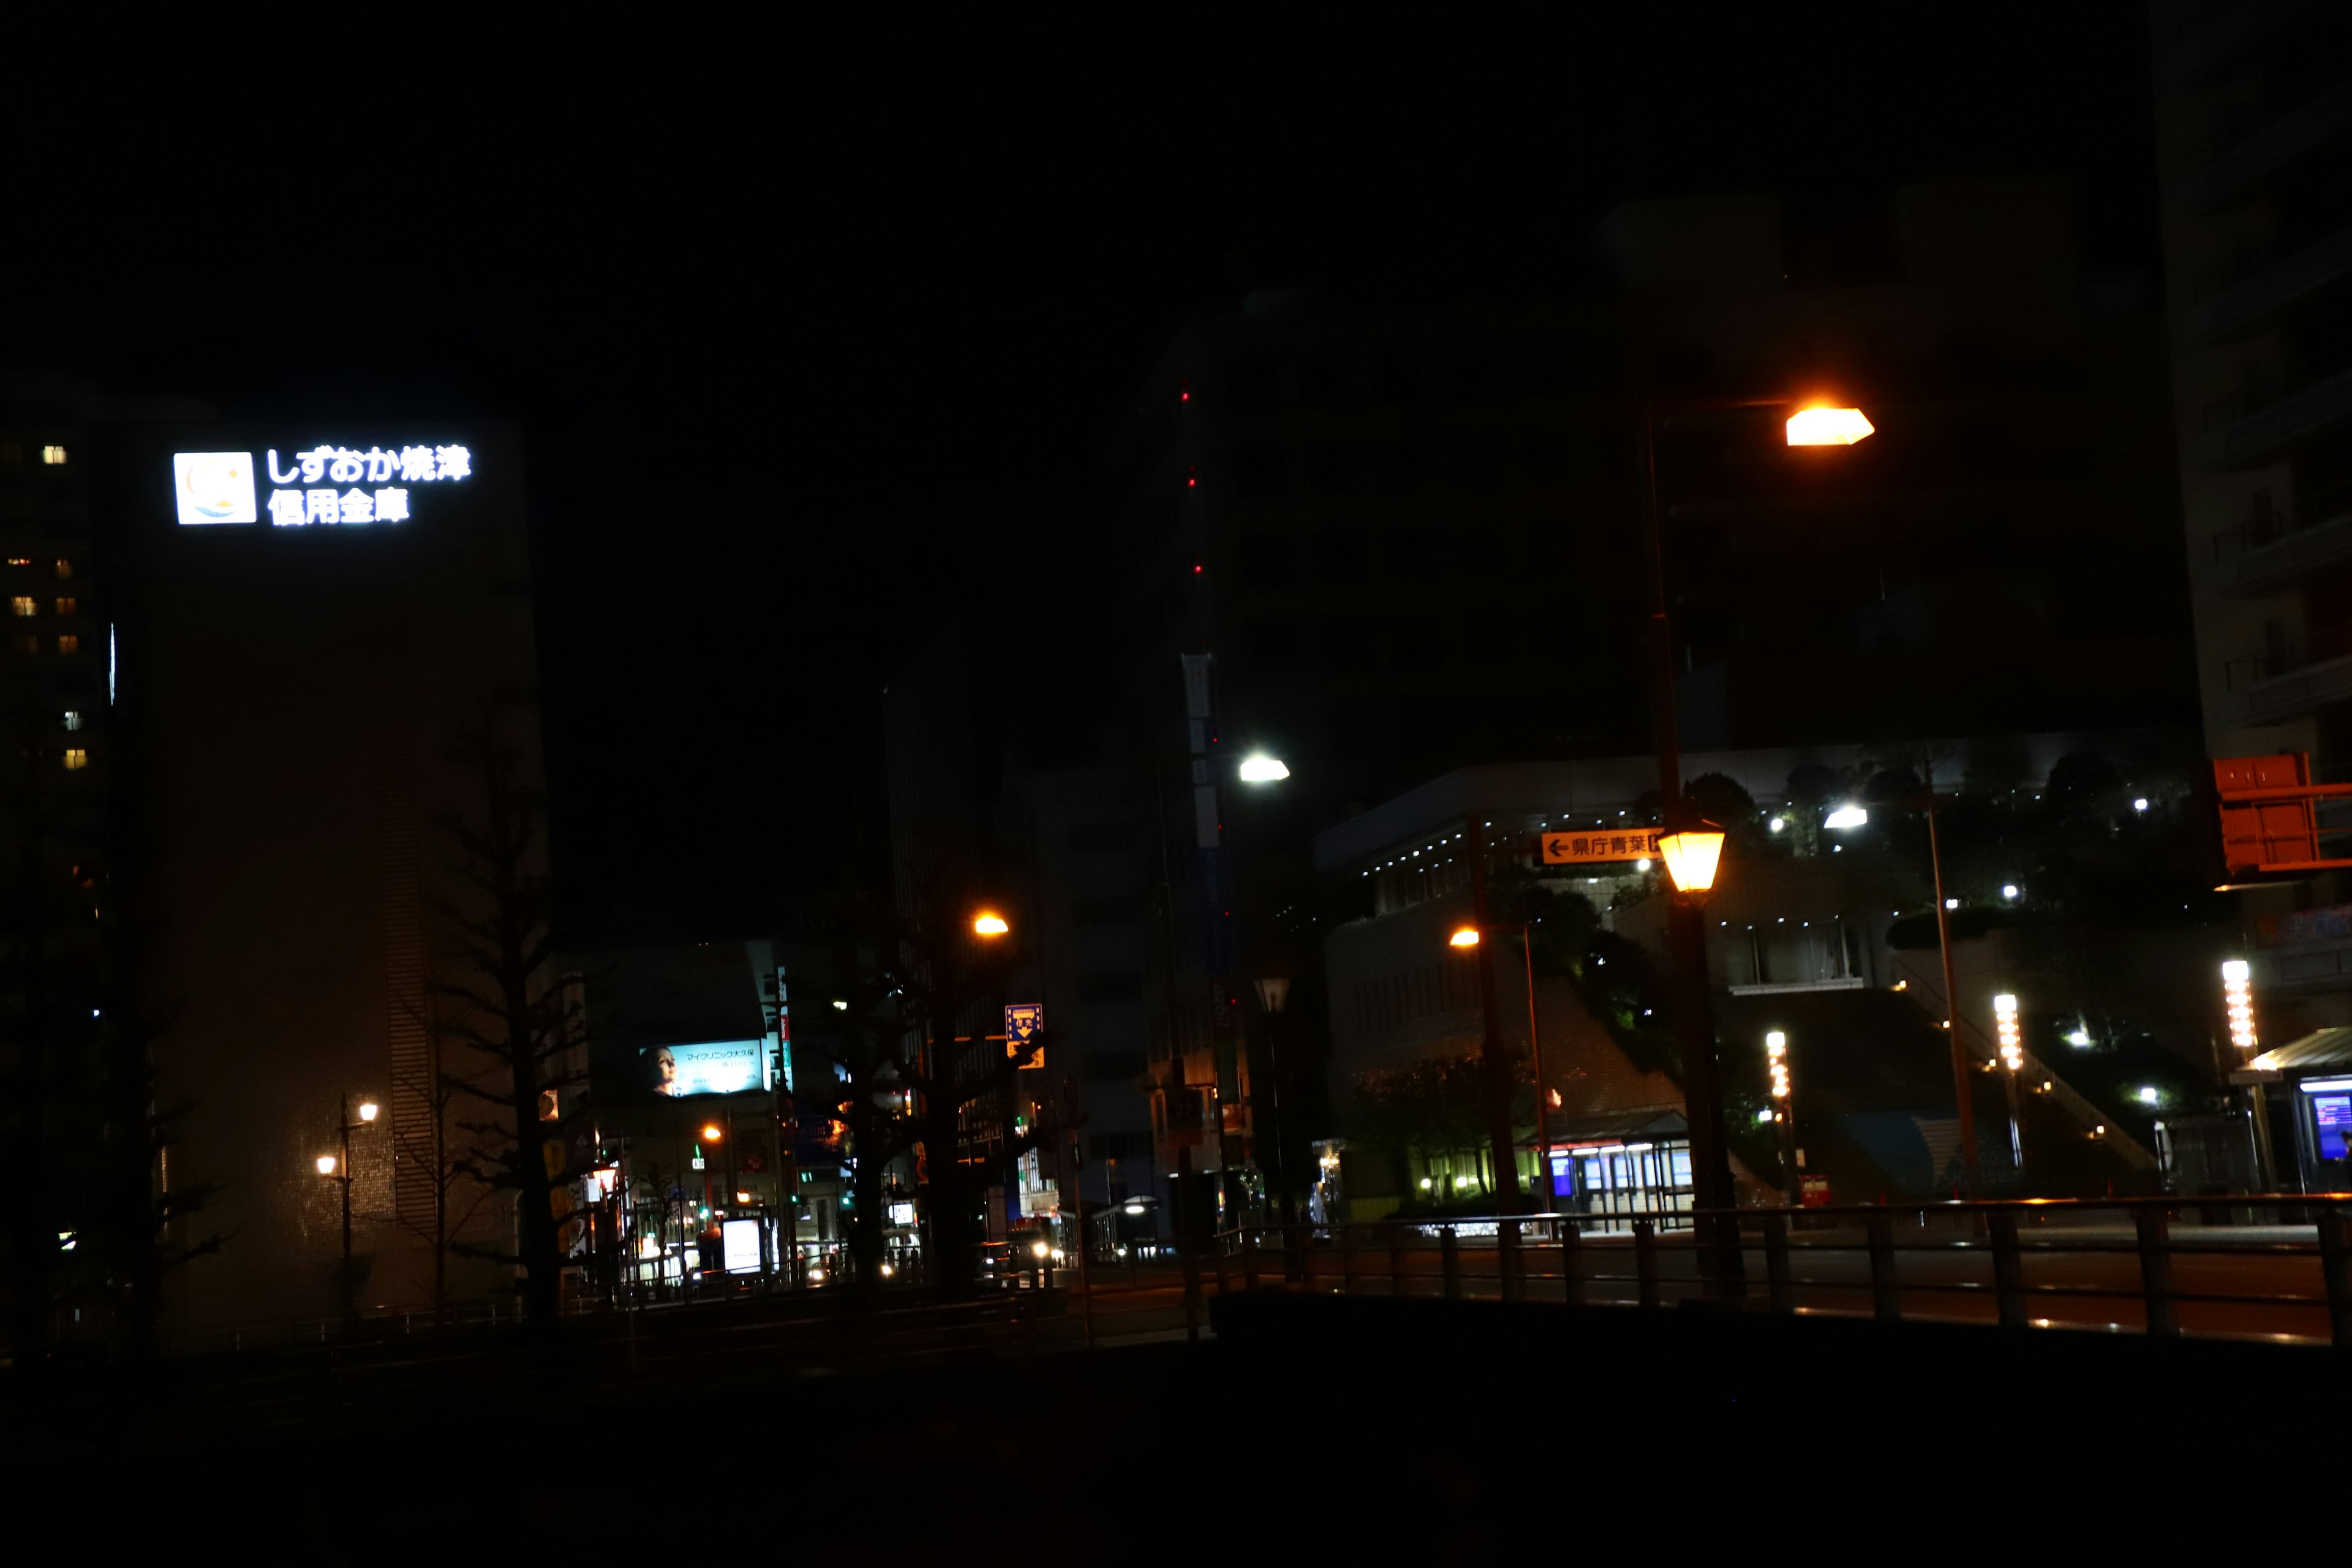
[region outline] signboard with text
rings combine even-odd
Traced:
[[[1541,836],[1542,862],[1547,865],[1582,864],[1655,858],[1658,854],[1657,842],[1662,830],[1655,828],[1549,831]]]
[[[1008,1058],[1017,1059],[1043,1030],[1043,1004],[1015,1004],[1004,1007],[1005,1033]],[[1022,1065],[1032,1069],[1045,1066],[1044,1052],[1040,1047]]]
[[[772,1089],[771,1058],[762,1040],[700,1042],[656,1047],[639,1053],[646,1086],[656,1094],[666,1097],[736,1093]]]
[[[281,458],[278,449],[266,449],[264,463],[257,465],[251,450],[174,453],[173,474],[178,522],[184,526],[257,523],[264,516],[275,527],[395,523],[410,520],[415,487],[462,481],[473,477],[472,452],[465,446],[452,444],[358,447],[323,445]],[[257,481],[265,475],[270,487],[264,500]]]

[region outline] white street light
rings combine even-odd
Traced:
[[[1844,830],[1864,826],[1868,821],[1868,811],[1860,805],[1845,805],[1833,810],[1823,819],[1823,826],[1832,830]]]
[[[1251,784],[1264,784],[1278,782],[1290,776],[1290,771],[1281,760],[1260,753],[1254,753],[1243,759],[1239,765],[1238,775],[1242,782]]]

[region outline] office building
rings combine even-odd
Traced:
[[[121,789],[136,805],[122,913],[141,935],[147,1004],[163,1025],[152,1046],[162,1101],[188,1107],[169,1180],[215,1189],[180,1239],[224,1238],[173,1281],[175,1324],[187,1331],[332,1315],[338,1310],[343,1182],[349,1183],[360,1308],[420,1306],[431,1289],[436,1121],[478,1120],[476,1110],[436,1110],[438,1076],[481,1068],[451,1037],[446,982],[485,983],[454,958],[440,908],[480,909],[445,819],[485,821],[483,778],[452,754],[470,735],[504,752],[522,789],[541,779],[521,448],[509,428],[348,421],[331,424],[125,426],[105,431],[100,468],[110,576],[109,625],[83,632],[90,694],[111,700]],[[512,1246],[512,1198],[468,1190],[458,1196],[471,1241]],[[511,1289],[509,1270],[460,1259],[452,1292],[477,1297]],[[545,837],[534,835],[518,868],[545,875]],[[570,1089],[552,1109],[566,1137],[579,1105]],[[340,1164],[345,1111],[352,1117],[350,1165]]]
[[[2319,783],[2352,783],[2352,12],[2315,0],[2260,0],[2228,7],[2173,1],[2153,7],[2157,147],[2160,167],[2180,492],[2206,743],[2215,758],[2306,752]],[[2243,894],[2267,1037],[2283,1041],[2313,1028],[2352,1022],[2352,941],[2343,936],[2347,886],[2339,873]]]

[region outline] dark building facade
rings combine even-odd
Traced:
[[[435,906],[475,903],[441,818],[482,819],[482,784],[451,752],[483,722],[528,784],[541,776],[522,464],[516,433],[503,427],[340,424],[236,428],[194,424],[117,427],[104,437],[103,481],[113,608],[109,664],[124,792],[137,805],[126,915],[146,932],[143,979],[151,1007],[169,1022],[153,1045],[162,1100],[190,1107],[169,1179],[218,1189],[190,1229],[227,1238],[177,1282],[184,1323],[194,1328],[333,1313],[338,1299],[341,1189],[315,1163],[339,1152],[341,1107],[373,1101],[383,1113],[353,1132],[350,1172],[361,1306],[417,1305],[429,1290],[435,1077],[468,1066],[447,1051],[436,983],[455,979]],[[462,1203],[483,1237],[512,1236],[510,1198]],[[488,1294],[506,1283],[491,1267],[459,1265],[459,1293]],[[545,870],[543,837],[523,868]]]
[[[2208,746],[2215,758],[2305,752],[2320,783],[2352,781],[2352,15],[2315,0],[2261,0],[2230,7],[2177,2],[2153,6],[2156,111],[2186,561],[2193,590],[2198,680]],[[2336,874],[2244,894],[2267,1041],[2352,1021],[2352,943],[2340,935],[2352,885]]]

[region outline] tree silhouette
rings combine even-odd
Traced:
[[[483,1058],[478,1075],[443,1071],[438,1085],[485,1108],[483,1117],[457,1123],[476,1142],[450,1163],[456,1173],[517,1198],[513,1249],[452,1239],[454,1252],[520,1267],[526,1318],[545,1329],[559,1319],[563,1256],[553,1195],[562,1184],[562,1123],[542,1120],[544,1097],[581,1085],[586,1078],[576,1001],[550,968],[553,949],[549,924],[551,893],[543,857],[544,792],[526,769],[523,749],[502,732],[503,703],[485,703],[449,753],[478,786],[477,815],[446,812],[436,820],[459,850],[452,870],[467,890],[460,898],[429,900],[448,933],[447,964],[433,981],[431,994],[455,1005],[442,1016],[447,1037]]]

